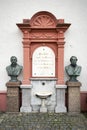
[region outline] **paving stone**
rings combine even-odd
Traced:
[[[1,113],[0,116],[0,130],[87,130],[87,116],[86,116],[82,114],[70,114],[66,113],[66,114],[44,113]]]

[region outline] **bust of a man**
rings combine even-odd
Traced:
[[[13,55],[10,59],[11,63],[12,64],[6,67],[6,69],[9,77],[10,75],[11,79],[10,82],[17,82],[19,80],[17,78],[21,72],[23,67],[17,64],[17,58],[14,56]]]
[[[77,78],[79,75],[80,77],[81,70],[81,66],[78,66],[77,63],[77,59],[78,61],[77,57],[73,56],[70,58],[70,60],[71,64],[65,67],[66,72],[70,78],[69,81],[74,81],[74,82],[78,81]]]

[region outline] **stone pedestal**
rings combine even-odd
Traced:
[[[67,81],[66,83],[68,87],[68,112],[71,112],[76,113],[74,112],[79,113],[80,111],[80,89],[81,83],[79,82],[73,82]]]
[[[47,112],[47,109],[45,105],[45,99],[41,99],[42,104],[41,102],[40,112]]]
[[[21,112],[31,112],[32,111],[31,104],[31,91],[32,85],[21,85],[20,87],[22,90],[22,105],[20,109]]]
[[[8,82],[6,83],[7,89],[7,112],[19,112],[20,101],[19,100],[19,90],[21,82]]]
[[[56,103],[55,112],[57,113],[64,112],[68,111],[66,110],[65,101],[65,89],[68,87],[65,85],[56,85]]]

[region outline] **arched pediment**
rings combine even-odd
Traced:
[[[21,30],[23,33],[23,42],[24,58],[24,76],[23,83],[29,84],[30,82],[29,78],[34,77],[32,76],[40,77],[38,76],[45,77],[54,77],[58,78],[57,84],[63,84],[64,82],[64,60],[63,62],[64,56],[64,46],[65,42],[64,39],[64,35],[65,31],[69,28],[70,24],[64,22],[64,19],[56,19],[56,18],[52,13],[45,11],[41,11],[39,12],[38,12],[31,17],[31,19],[23,19],[23,23],[18,23],[17,25]],[[34,67],[36,71],[37,73],[37,67],[39,66],[35,64],[37,63],[32,61],[32,57],[33,51],[34,50],[38,47],[43,47],[39,49],[42,50],[45,46],[49,48],[46,48],[45,49],[47,52],[47,56],[46,61],[43,60],[45,63],[42,64],[46,64],[48,65],[45,67],[49,68],[48,71],[43,71],[39,75],[40,69],[36,75],[32,69],[32,64],[36,66]],[[52,51],[49,50],[50,47],[51,48],[56,51],[53,52],[57,55],[53,55],[50,56],[49,53],[50,52],[53,54]],[[53,56],[55,58],[51,58],[56,61],[53,61],[51,64],[51,61],[47,59],[49,55],[49,57]],[[37,60],[37,61],[39,65],[38,59],[38,58],[37,58],[39,54],[38,53],[36,58],[35,56],[36,56],[36,53],[34,57],[36,59],[33,61]],[[53,68],[53,72],[51,74],[50,72]],[[50,64],[47,64],[47,60],[48,61],[50,62]],[[47,76],[47,72],[49,71],[49,73]],[[55,63],[53,66],[52,63],[53,63]],[[41,59],[43,58],[41,57],[39,58]],[[41,67],[42,63],[41,61],[41,65],[40,65]],[[41,74],[45,73],[44,74],[44,75]],[[32,63],[36,63],[34,64]]]
[[[39,27],[43,28],[47,28],[56,27],[57,21],[56,17],[52,14],[46,11],[43,11],[39,12],[32,16],[31,20],[30,21],[30,22],[31,27],[41,28]]]

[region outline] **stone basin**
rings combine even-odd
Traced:
[[[52,93],[50,92],[44,92],[40,93],[36,93],[36,96],[42,99],[45,99],[52,95]]]

